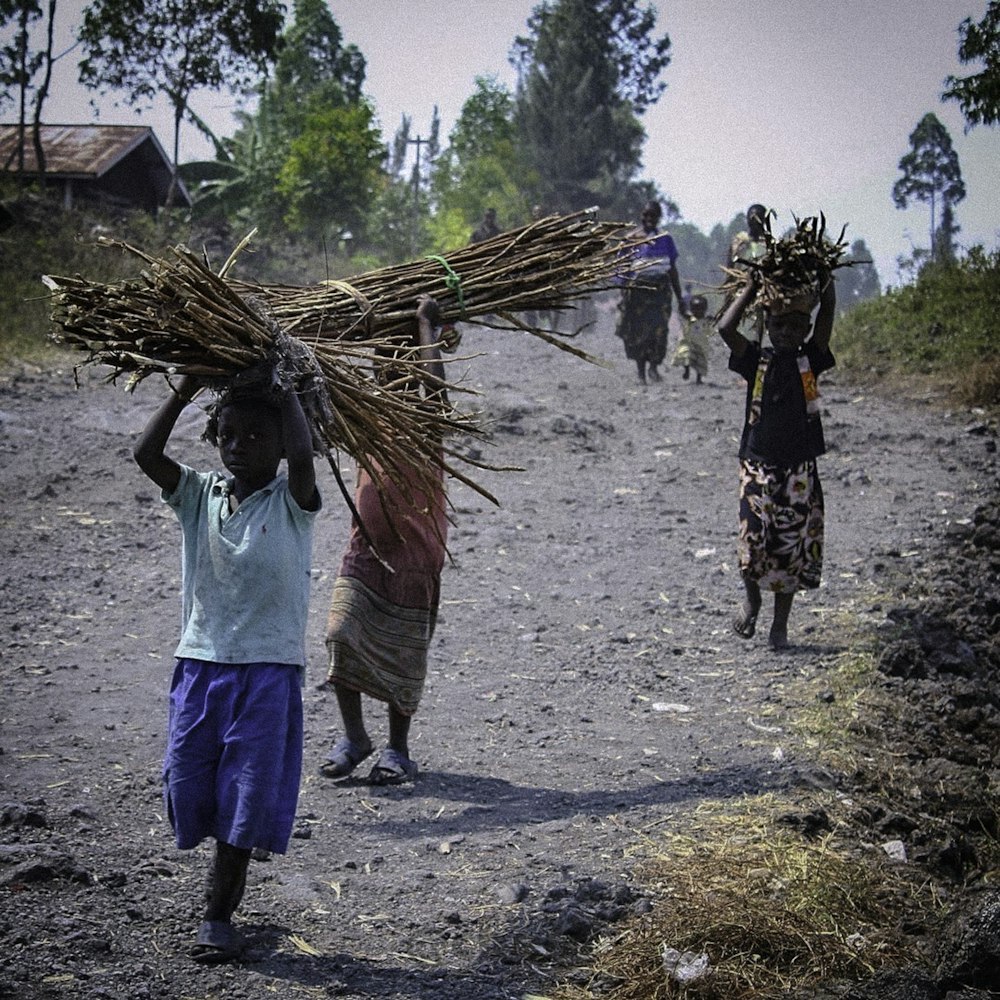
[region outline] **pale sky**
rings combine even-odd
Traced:
[[[946,75],[974,72],[957,62],[958,24],[966,17],[981,20],[987,0],[709,0],[659,0],[657,29],[672,38],[672,61],[662,75],[668,89],[642,120],[648,134],[643,172],[677,203],[684,218],[706,232],[758,201],[776,209],[781,229],[799,217],[825,212],[831,230],[847,224],[847,239],[865,238],[884,284],[896,282],[896,256],[928,243],[929,212],[922,204],[901,212],[892,204],[891,191],[910,133],[925,113],[934,112],[951,134],[967,188],[967,199],[957,207],[958,243],[996,246],[1000,237],[1000,129],[978,127],[967,133],[957,103],[939,101]],[[507,58],[514,36],[524,33],[534,0],[328,0],[347,42],[357,44],[367,58],[366,92],[374,103],[387,141],[406,112],[416,132],[426,135],[434,105],[440,108],[443,142],[478,75],[493,75],[512,86],[515,79]],[[66,58],[44,116],[49,123],[89,120],[89,96],[75,81],[76,53]],[[99,121],[152,124],[165,150],[173,141],[167,109],[140,114],[104,100]],[[204,93],[192,103],[223,135],[232,133],[234,101],[228,95]],[[182,161],[212,154],[191,127],[182,134]],[[59,10],[66,25],[77,22],[85,0],[62,0]]]

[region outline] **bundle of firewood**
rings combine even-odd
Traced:
[[[629,245],[626,224],[598,222],[591,211],[552,217],[451,253],[308,287],[261,285],[229,277],[244,241],[218,273],[192,251],[178,245],[160,259],[117,241],[104,242],[132,254],[142,263],[138,277],[111,284],[93,283],[82,277],[45,276],[52,292],[53,339],[87,354],[81,365],[107,365],[109,382],[127,375],[129,389],[150,375],[197,375],[221,391],[239,373],[269,361],[308,390],[314,436],[325,449],[343,450],[368,467],[374,462],[389,473],[422,462],[439,466],[489,497],[456,467],[455,458],[474,466],[479,463],[447,445],[449,435],[481,433],[473,415],[463,414],[443,400],[464,388],[446,381],[445,392],[421,396],[404,388],[425,382],[425,373],[412,343],[417,301],[425,293],[437,299],[444,322],[470,321],[501,329],[522,330],[581,356],[588,356],[562,336],[526,323],[521,312],[569,309],[579,297],[614,285]],[[392,356],[393,383],[377,378],[378,357]]]
[[[777,308],[800,299],[817,299],[820,285],[834,270],[860,262],[846,259],[845,225],[835,241],[827,235],[825,216],[821,213],[817,216],[795,220],[795,228],[782,237],[775,237],[771,230],[771,212],[765,218],[763,235],[764,253],[752,260],[740,260],[723,269],[727,280],[718,288],[724,298],[717,316],[721,316],[750,280],[756,282],[759,289],[750,309]]]

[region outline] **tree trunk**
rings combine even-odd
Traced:
[[[57,4],[57,0],[49,0],[47,32],[45,55],[45,76],[37,92],[34,104],[34,114],[32,126],[32,134],[40,185],[44,186],[46,167],[45,153],[41,139],[41,118],[43,105],[47,98],[52,75],[53,61],[54,22]]]
[[[183,107],[175,102],[174,111],[174,123],[173,150],[171,166],[171,177],[164,206],[165,211],[172,208],[177,185],[179,153],[179,137],[183,111]]]
[[[18,42],[19,74],[18,159],[17,175],[19,185],[24,185],[26,120],[26,109],[28,82],[27,75],[28,29],[28,4],[22,4],[20,13]]]
[[[930,258],[933,262],[936,256],[936,243],[935,239],[936,227],[936,204],[935,191],[932,187],[930,198]]]

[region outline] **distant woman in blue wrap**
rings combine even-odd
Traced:
[[[672,310],[672,296],[676,296],[681,314],[687,316],[676,264],[678,252],[672,236],[658,229],[662,213],[659,202],[649,200],[641,214],[641,226],[630,235],[632,241],[645,241],[631,249],[632,260],[643,265],[627,276],[620,306],[620,316],[616,333],[623,341],[627,358],[636,362],[639,383],[645,384],[647,372],[651,381],[660,381],[659,366],[666,356],[669,322]]]

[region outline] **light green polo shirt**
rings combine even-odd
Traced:
[[[177,490],[161,498],[176,511],[182,530],[182,630],[175,656],[230,664],[264,662],[305,666],[305,638],[309,601],[313,526],[317,511],[303,511],[289,493],[287,478],[280,474],[271,483],[244,499],[233,513],[230,509],[230,481],[218,472],[201,473],[182,465]]]

